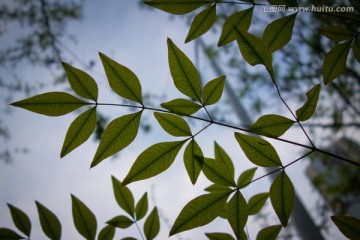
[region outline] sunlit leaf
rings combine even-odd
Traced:
[[[135,138],[137,134],[139,127],[142,111],[140,111],[135,113],[129,114],[118,118],[112,121],[106,128],[101,138],[100,143],[97,150],[91,165],[92,168],[108,157],[120,151],[129,145]]]
[[[7,228],[0,228],[0,239],[7,240],[12,240],[25,239],[25,238],[19,235],[19,234],[12,230]]]
[[[138,221],[143,218],[146,214],[148,210],[148,202],[147,191],[140,199],[136,205],[135,210],[136,220]]]
[[[41,94],[19,101],[10,104],[13,106],[22,108],[36,113],[45,115],[50,116],[59,116],[67,114],[85,105],[90,104],[83,101],[67,93],[63,92],[49,92]]]
[[[266,202],[269,197],[269,193],[265,193],[267,192],[263,193],[260,193],[255,195],[249,199],[248,204],[248,211],[249,215],[253,215],[258,213],[262,208],[264,206]]]
[[[266,227],[260,230],[256,238],[256,240],[276,240],[276,239],[282,228],[282,226],[280,225],[275,225],[267,227]]]
[[[295,0],[268,0],[268,3],[272,5],[277,5],[291,7],[297,7],[298,5],[297,1]]]
[[[297,14],[296,13],[276,20],[269,24],[266,28],[264,32],[262,40],[265,45],[269,50],[270,52],[274,52],[280,49],[286,45],[291,39],[294,25]]]
[[[247,221],[248,217],[248,212],[247,205],[246,201],[240,191],[236,191],[235,193],[227,205],[227,218],[229,223],[232,228],[234,233],[237,238],[237,239],[241,239],[241,237],[242,233]]]
[[[216,4],[214,4],[208,8],[197,14],[192,22],[187,36],[185,41],[186,43],[191,41],[199,37],[208,31],[213,25],[216,19]]]
[[[189,143],[185,149],[183,158],[184,160],[184,164],[192,184],[195,184],[201,171],[203,164],[204,158],[203,153],[201,149],[195,140],[196,139],[192,139]]]
[[[125,229],[131,226],[134,222],[133,220],[128,217],[123,215],[120,215],[113,218],[106,222],[108,224],[114,227],[119,228]]]
[[[125,186],[117,179],[113,176],[112,177],[112,182],[114,195],[117,202],[119,206],[131,216],[134,217],[135,211],[135,207],[134,209],[135,203],[134,198],[131,191]]]
[[[234,176],[234,172],[235,172],[233,163],[230,157],[229,156],[221,146],[216,142],[215,141],[214,146],[215,160],[224,163],[224,164],[228,170],[231,175]],[[232,178],[234,178],[233,176]]]
[[[218,47],[226,45],[236,39],[236,35],[234,31],[234,26],[236,26],[239,30],[246,31],[249,29],[251,22],[253,11],[253,7],[246,9],[233,14],[229,17],[228,17],[223,26],[221,35],[218,42]]]
[[[331,218],[332,220],[340,231],[348,238],[354,240],[359,238],[360,234],[360,220],[354,217],[348,216],[332,216]]]
[[[115,235],[115,227],[111,226],[112,225],[108,225],[104,227],[100,232],[98,236],[97,240],[113,240],[113,239]]]
[[[205,175],[211,182],[222,185],[229,186],[236,186],[234,179],[234,175],[230,172],[228,170],[225,165],[221,162],[213,159],[208,158],[204,158],[204,163],[202,169],[202,170]]]
[[[52,240],[60,240],[61,238],[61,224],[59,220],[55,214],[53,213],[47,208],[40,203],[36,201],[35,200],[37,208],[41,226],[43,231],[47,237],[51,239]]]
[[[359,38],[356,38],[353,44],[353,47],[352,45],[354,55],[357,61],[360,62],[360,42]]]
[[[320,28],[320,33],[325,36],[331,40],[339,42],[350,39],[351,38],[355,35],[345,27],[339,26],[329,26],[321,29]]]
[[[229,193],[233,190],[230,187],[218,184],[213,184],[204,189],[206,191],[212,193]]]
[[[209,240],[235,240],[230,234],[226,233],[215,232],[213,233],[205,233],[205,234]]]
[[[85,239],[90,240],[91,240],[95,239],[96,235],[97,225],[97,221],[95,216],[89,208],[80,200],[75,196],[71,194],[72,204],[72,211],[74,224],[77,230]]]
[[[212,80],[205,85],[203,89],[202,96],[202,102],[205,106],[207,105],[211,105],[217,103],[220,99],[222,95],[224,87],[226,76],[222,76]]]
[[[26,213],[25,213],[20,209],[10,204],[7,204],[9,208],[12,218],[13,221],[18,230],[19,230],[24,234],[29,237],[30,237],[31,229],[31,222],[29,218]]]
[[[183,145],[187,141],[177,141],[173,142],[163,142],[155,144],[148,148],[139,155],[132,166],[128,174],[123,181],[123,185],[129,184],[129,183],[149,178],[157,175],[169,168],[174,161],[176,156]]]
[[[125,98],[142,104],[142,93],[141,86],[140,82],[138,78],[131,70],[108,57],[104,53],[99,53],[102,62],[105,70],[108,81],[113,91],[117,93],[120,96]]]
[[[84,112],[77,117],[71,124],[66,134],[66,135],[61,152],[60,156],[63,157],[79,146],[83,143],[90,137],[94,130],[96,126],[96,108],[94,107]]]
[[[152,7],[157,8],[163,11],[173,14],[181,15],[184,14],[191,12],[204,5],[208,3],[212,3],[215,1],[211,0],[152,0],[150,1],[146,1],[145,4],[147,4],[151,6]]]
[[[278,115],[273,114],[269,114],[267,115],[261,116],[254,124],[250,126],[249,130],[254,133],[266,136],[273,137],[279,137],[285,133],[285,132],[296,122],[288,118]]]
[[[283,170],[276,178],[273,182],[270,188],[270,199],[273,207],[282,225],[282,226],[286,227],[290,216],[294,207],[295,197],[294,189],[293,185],[291,181]]]
[[[240,175],[237,181],[237,187],[242,188],[246,187],[252,180],[254,176],[257,169],[256,167],[254,168],[252,168],[245,171]]]
[[[351,41],[348,41],[341,44],[339,44],[332,48],[325,56],[322,70],[323,76],[323,80],[325,85],[330,83],[342,73],[346,70],[346,63],[347,59],[351,46]]]
[[[188,230],[205,225],[209,223],[215,219],[223,209],[226,203],[227,198],[229,197],[229,193],[211,193],[209,194],[201,195],[190,201],[181,211],[170,231],[170,236]]]
[[[169,114],[165,113],[155,112],[154,114],[157,120],[164,130],[171,135],[174,136],[178,137],[183,136],[191,136],[192,134],[189,126],[187,123],[183,118],[173,114]]]
[[[281,161],[276,151],[272,145],[267,141],[258,137],[245,135],[240,133],[235,133],[235,136],[242,149],[249,160],[253,163],[258,166],[267,167],[273,167],[282,165]]]
[[[201,91],[201,84],[200,77],[197,70],[194,65],[191,61],[173,42],[169,37],[167,41],[168,47],[168,60],[171,74],[175,85],[178,90],[187,96],[196,100],[201,101],[200,93]]]
[[[296,109],[296,114],[298,121],[305,121],[312,117],[313,113],[314,114],[317,104],[319,96],[320,90],[321,90],[321,86],[322,85],[318,84],[316,85],[306,93],[307,97],[307,101],[303,104],[304,105],[297,110]]]
[[[179,98],[161,104],[162,107],[174,113],[185,116],[189,116],[197,112],[201,107],[202,106],[190,100]]]
[[[158,212],[156,207],[154,207],[154,208],[147,218],[144,224],[144,233],[146,237],[147,240],[151,240],[154,239],[159,232],[160,228],[160,224]]]
[[[76,93],[80,96],[85,98],[90,99],[96,102],[98,97],[98,87],[94,79],[89,75],[85,72],[70,65],[62,61],[62,65],[66,73],[66,75],[71,86],[75,93]]]

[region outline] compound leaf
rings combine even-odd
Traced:
[[[201,107],[202,106],[190,100],[186,99],[178,98],[161,104],[162,107],[172,112],[173,113],[184,116],[189,116],[197,112]]]
[[[273,114],[269,114],[267,115],[261,116],[254,124],[250,126],[249,130],[254,133],[270,137],[279,137],[285,133],[285,132],[296,122],[288,118],[278,115]]]
[[[72,204],[72,211],[74,224],[77,230],[85,239],[90,240],[94,240],[96,236],[97,225],[97,221],[95,216],[89,208],[80,200],[75,196],[71,194]]]
[[[125,186],[117,179],[113,176],[112,177],[112,182],[114,195],[117,202],[119,206],[131,216],[134,217],[135,209],[134,207],[135,203],[134,198],[131,191]]]
[[[257,234],[256,240],[276,240],[276,239],[282,228],[282,226],[280,225],[274,225],[272,226],[266,227],[259,231],[258,236]]]
[[[212,193],[229,193],[233,190],[230,187],[218,184],[213,184],[204,189],[206,191]]]
[[[209,240],[235,240],[231,235],[227,233],[214,232],[212,233],[205,233],[205,234]]]
[[[204,158],[203,153],[201,149],[195,140],[196,139],[192,139],[189,143],[185,149],[183,158],[184,160],[184,164],[192,184],[195,184],[201,171],[203,164]]]
[[[234,181],[234,175],[230,172],[228,170],[225,165],[221,162],[213,159],[207,158],[205,158],[202,170],[205,175],[211,182],[222,185],[227,186],[236,186],[235,182]]]
[[[154,207],[154,208],[147,218],[144,224],[144,233],[146,237],[146,239],[150,240],[154,239],[159,232],[160,228],[160,224],[158,211],[156,207]]]
[[[222,162],[226,167],[231,175],[232,176],[234,176],[234,172],[235,172],[233,163],[230,157],[229,156],[221,146],[216,142],[214,144],[215,160],[218,161]]]
[[[204,5],[208,3],[213,3],[213,1],[209,0],[153,0],[149,1],[147,1],[144,3],[150,5],[150,6],[172,14],[180,15],[185,14],[191,12]]]
[[[338,42],[339,42],[350,39],[351,38],[355,35],[345,27],[337,26],[329,26],[321,29],[320,28],[320,33],[331,40]]]
[[[258,213],[265,204],[267,200],[269,197],[269,193],[265,193],[260,193],[255,195],[249,199],[248,204],[248,211],[249,215],[253,215]]]
[[[157,120],[161,126],[165,131],[171,135],[176,137],[185,136],[191,136],[192,134],[189,126],[185,120],[183,118],[173,114],[155,112],[154,114]]]
[[[227,218],[229,223],[232,228],[234,233],[237,238],[237,239],[241,239],[242,233],[247,221],[248,217],[248,212],[247,205],[246,201],[240,191],[236,191],[236,192],[230,200],[228,204],[227,205]]]
[[[243,188],[247,186],[252,180],[257,169],[257,167],[246,170],[242,173],[241,174],[238,179],[237,182],[237,187],[239,188]]]
[[[9,240],[13,240],[11,239],[16,240],[25,239],[25,238],[19,235],[19,234],[12,230],[7,228],[0,228],[0,239]]]
[[[318,84],[313,87],[306,93],[307,99],[307,101],[303,104],[304,105],[297,110],[296,109],[296,114],[298,121],[305,121],[312,117],[313,113],[314,114],[317,104],[319,96],[320,90],[321,90],[321,86],[322,85]]]
[[[224,87],[225,80],[226,76],[222,76],[212,80],[205,85],[203,89],[202,96],[202,102],[204,106],[211,105],[217,103],[220,99],[222,95]]]
[[[20,209],[10,204],[7,204],[9,208],[12,218],[13,221],[18,230],[19,230],[28,237],[30,237],[31,229],[31,222],[29,218],[26,213],[25,213]]]
[[[135,210],[136,220],[138,221],[143,218],[146,214],[148,210],[148,201],[147,192],[143,194],[143,195],[140,199],[136,205]]]
[[[97,240],[113,240],[115,233],[115,227],[111,226],[112,225],[108,225],[104,227],[100,232],[98,236]]]
[[[41,226],[43,231],[47,237],[51,239],[52,240],[60,240],[61,238],[61,224],[59,220],[55,214],[53,213],[47,208],[40,203],[36,201],[35,201],[37,208]]]
[[[125,229],[131,226],[134,222],[134,221],[126,216],[122,215],[120,215],[113,218],[106,222],[108,224],[114,227],[119,228]]]
[[[216,19],[216,4],[214,4],[208,8],[197,14],[192,22],[187,36],[185,41],[186,43],[191,41],[199,37],[207,32],[213,25]]]
[[[357,239],[360,235],[360,220],[354,217],[348,216],[332,216],[331,218],[337,227],[342,233],[345,236],[350,239]]]

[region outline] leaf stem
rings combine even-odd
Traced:
[[[137,221],[134,221],[135,224],[137,228],[142,239],[145,240],[145,239],[137,223]]]

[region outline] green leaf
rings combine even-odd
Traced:
[[[17,102],[11,103],[12,106],[19,107],[36,113],[41,114],[48,116],[59,116],[67,114],[75,110],[76,109],[89,104],[89,103],[83,101],[67,93],[63,92],[48,92],[31,97]]]
[[[90,99],[96,102],[98,98],[98,87],[94,79],[89,75],[85,72],[70,65],[62,61],[62,65],[66,73],[69,82],[71,86],[75,93],[84,98]]]
[[[232,228],[234,233],[237,238],[237,239],[241,239],[241,237],[242,233],[247,221],[248,217],[248,212],[247,205],[246,201],[240,191],[236,191],[235,193],[227,205],[227,218],[229,223]]]
[[[203,164],[204,158],[203,153],[201,149],[195,140],[196,139],[192,139],[189,143],[185,149],[183,158],[184,160],[184,164],[192,184],[195,184],[201,171]]]
[[[272,5],[282,5],[280,6],[284,5],[288,7],[297,7],[298,5],[297,1],[295,0],[268,0],[268,3]]]
[[[353,53],[357,61],[360,62],[360,42],[359,38],[356,38],[354,42],[352,47],[353,49]]]
[[[205,85],[203,89],[202,96],[202,102],[205,106],[210,105],[217,103],[220,99],[222,95],[224,87],[226,76],[222,76],[212,80]]]
[[[51,239],[52,240],[57,240],[61,239],[61,224],[59,220],[55,214],[53,213],[47,208],[40,203],[36,201],[35,201],[37,208],[41,226],[43,231],[47,237]]]
[[[226,203],[226,201],[230,193],[211,193],[209,194],[201,195],[190,201],[181,211],[170,231],[170,236],[188,230],[205,225],[209,223],[215,219],[223,209]]]
[[[189,116],[197,112],[202,106],[190,100],[186,99],[178,98],[161,104],[162,107],[172,112],[173,113],[184,116]]]
[[[147,218],[144,224],[144,233],[146,237],[147,240],[151,240],[154,239],[159,232],[160,228],[160,224],[158,212],[156,207],[154,207],[154,208],[150,214]]]
[[[345,236],[350,239],[358,239],[360,235],[360,220],[354,217],[348,216],[332,216],[331,218],[337,227],[342,233]]]
[[[192,134],[189,126],[186,121],[182,118],[173,114],[169,114],[156,112],[154,114],[157,120],[164,130],[171,135],[176,137],[185,136],[192,136]]]
[[[256,240],[276,240],[276,239],[282,228],[282,226],[280,225],[274,225],[262,229],[258,234],[256,238]]]
[[[100,232],[98,236],[97,240],[113,240],[115,233],[115,228],[112,226],[108,225],[104,227]]]
[[[266,27],[262,40],[265,45],[269,50],[270,52],[274,52],[280,49],[286,45],[291,39],[294,25],[297,14],[296,13],[276,20],[271,23]]]
[[[240,133],[235,133],[235,137],[237,140],[248,159],[257,166],[268,167],[282,166],[281,161],[276,151],[272,145],[267,141],[258,137],[245,135]]]
[[[23,211],[16,207],[10,204],[7,204],[9,208],[12,218],[13,221],[18,230],[19,230],[28,237],[30,237],[31,229],[31,222],[29,218],[26,213],[23,212]]]
[[[118,118],[112,121],[106,128],[101,138],[100,143],[97,150],[91,165],[92,168],[108,157],[120,151],[129,145],[135,138],[138,132],[142,111],[140,111],[135,113],[129,114]]]
[[[237,181],[237,187],[239,188],[243,188],[247,186],[252,180],[257,169],[257,167],[253,168],[252,168],[245,171],[240,175]]]
[[[201,101],[200,93],[201,91],[201,84],[200,77],[197,70],[194,65],[191,61],[173,42],[169,37],[167,41],[168,47],[168,58],[170,70],[174,83],[178,90],[188,97]]]
[[[7,228],[0,228],[0,239],[5,240],[10,240],[25,239],[25,238],[19,235],[19,234],[12,230]]]
[[[225,165],[232,177],[233,179],[234,177],[234,172],[235,172],[233,163],[230,157],[229,156],[221,146],[216,142],[214,144],[215,160],[218,161],[222,162]]]
[[[272,114],[268,114],[270,115],[265,115],[259,118],[254,124],[250,126],[249,131],[258,134],[265,136],[272,137],[279,137],[285,133],[285,132],[296,122],[288,118],[278,115]]]
[[[131,70],[108,57],[104,53],[99,53],[102,62],[105,70],[108,81],[113,91],[117,93],[120,96],[125,98],[142,104],[142,93],[140,81],[137,77]]]
[[[85,239],[90,240],[91,240],[95,239],[96,235],[97,225],[97,221],[95,216],[89,208],[80,200],[75,196],[71,194],[72,204],[72,211],[74,224],[77,230]]]
[[[329,26],[321,29],[320,28],[320,33],[331,40],[338,42],[339,42],[350,39],[351,38],[355,35],[345,27],[339,26]]]
[[[211,0],[153,0],[149,1],[147,1],[144,3],[150,5],[150,6],[172,14],[180,15],[185,14],[191,12],[204,5],[208,3],[212,3],[215,1]]]
[[[195,16],[194,20],[192,22],[187,36],[185,41],[186,43],[191,41],[199,37],[208,31],[213,25],[216,19],[216,4],[213,4],[213,5],[208,8],[207,8]]]
[[[325,56],[322,70],[323,76],[323,80],[325,85],[329,84],[331,82],[346,70],[346,63],[347,59],[351,46],[351,41],[352,40],[339,44],[332,48]]]
[[[135,210],[136,220],[138,221],[143,218],[146,214],[148,210],[148,201],[147,192],[145,192],[136,205]]]
[[[212,193],[231,193],[232,189],[230,187],[218,184],[213,184],[204,189],[206,191]]]
[[[66,134],[66,135],[61,152],[60,156],[63,157],[75,149],[82,144],[90,137],[94,130],[96,126],[96,107],[94,107],[84,112],[77,117],[71,124]]]
[[[297,110],[296,109],[296,114],[298,121],[305,121],[312,117],[313,113],[314,114],[317,104],[319,96],[320,90],[321,90],[321,86],[322,85],[318,84],[316,85],[306,93],[307,99],[307,101],[303,104],[304,105]]]
[[[134,222],[134,221],[126,216],[122,215],[118,216],[117,216],[106,222],[108,224],[114,227],[119,228],[125,229],[131,226]]]
[[[228,17],[223,26],[222,30],[221,35],[218,42],[218,47],[226,45],[236,39],[236,34],[234,30],[234,26],[236,26],[239,30],[243,31],[247,31],[248,30],[250,26],[253,13],[253,7],[246,9],[235,13],[229,17]]]
[[[276,178],[273,182],[270,188],[270,199],[273,207],[283,227],[286,227],[290,216],[294,207],[295,197],[294,188],[291,181],[283,170]]]
[[[265,204],[266,202],[269,197],[269,193],[265,193],[260,193],[255,195],[249,199],[248,204],[248,211],[249,215],[254,215],[258,213]]]
[[[215,232],[213,233],[205,233],[205,234],[208,238],[210,240],[235,240],[230,234],[226,233],[223,233]]]
[[[117,202],[120,207],[131,216],[134,218],[135,209],[134,208],[135,203],[134,198],[131,191],[125,186],[117,179],[113,176],[112,177],[112,182],[114,195]]]
[[[123,185],[129,184],[129,183],[149,178],[157,175],[169,168],[174,161],[176,156],[180,150],[183,145],[186,141],[176,141],[174,142],[163,142],[155,144],[150,147],[140,154],[132,166],[128,174],[123,181]]]
[[[120,239],[122,240],[138,240],[138,239],[131,237],[126,237],[124,238]]]
[[[236,186],[234,179],[234,175],[230,172],[228,170],[225,165],[221,162],[213,159],[208,158],[204,158],[204,162],[202,170],[205,175],[211,182],[222,185],[227,186]]]

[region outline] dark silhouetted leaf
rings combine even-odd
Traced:
[[[19,234],[12,230],[7,228],[0,228],[0,239],[5,240],[12,240],[25,239],[25,238],[19,235]]]
[[[128,184],[132,182],[141,180],[149,178],[157,175],[169,168],[174,161],[179,151],[183,145],[187,141],[176,141],[174,142],[163,142],[155,144],[150,147],[140,154],[132,166],[128,174],[123,181],[124,185]]]
[[[212,193],[231,193],[232,189],[230,187],[218,184],[213,184],[204,189],[206,191]]]
[[[113,240],[115,233],[115,227],[111,226],[112,225],[108,225],[104,227],[100,232],[98,236],[97,240]]]
[[[235,133],[235,136],[245,154],[250,161],[258,166],[267,167],[273,167],[282,165],[281,161],[276,151],[272,145],[267,141],[258,137],[245,135],[240,133]]]
[[[268,3],[272,5],[277,5],[291,7],[297,7],[298,5],[297,1],[295,0],[268,0]]]
[[[248,202],[248,211],[249,215],[253,215],[258,213],[265,204],[267,200],[269,197],[269,193],[259,193],[250,198]]]
[[[118,216],[117,216],[106,222],[108,224],[114,227],[120,228],[124,229],[130,227],[134,222],[134,221],[126,216],[122,215]]]
[[[67,114],[85,105],[90,104],[83,101],[67,93],[63,92],[49,92],[41,94],[19,101],[10,104],[13,106],[22,108],[36,113],[41,114],[48,116],[59,116]]]
[[[195,184],[201,171],[203,164],[204,158],[202,150],[194,139],[192,139],[189,143],[185,149],[183,158],[184,160],[184,164],[192,184]]]
[[[134,205],[135,207],[135,203],[134,198],[130,190],[125,186],[117,179],[113,176],[112,177],[112,182],[114,195],[117,202],[119,206],[131,216],[134,218],[135,210]]]
[[[325,36],[331,40],[339,42],[350,39],[351,38],[355,35],[347,29],[347,28],[339,26],[327,26],[329,27],[325,27],[320,30],[320,33]]]
[[[268,114],[270,115],[265,115],[259,118],[254,124],[250,126],[249,130],[254,133],[266,136],[273,137],[279,137],[285,133],[285,132],[296,122],[290,119],[279,115],[272,114]]]
[[[223,233],[215,232],[213,233],[205,233],[205,234],[208,238],[210,240],[235,240],[230,234],[226,233]]]
[[[157,8],[163,11],[173,14],[181,15],[184,14],[191,12],[204,5],[208,3],[212,3],[215,1],[209,0],[152,0],[150,1],[146,1],[145,4],[147,4],[151,6],[152,7]]]
[[[148,210],[148,200],[147,193],[143,193],[145,194],[141,197],[136,206],[135,209],[136,220],[138,221],[143,218],[146,214]]]
[[[18,230],[19,230],[24,234],[29,237],[30,237],[31,229],[31,222],[28,216],[23,211],[16,207],[10,204],[7,204],[10,210],[10,211],[12,218],[13,221]]]
[[[360,234],[360,220],[354,217],[348,216],[332,216],[331,219],[342,233],[345,236],[350,239],[354,240],[359,238]]]
[[[237,187],[242,188],[246,187],[252,180],[257,169],[256,167],[254,168],[252,168],[245,171],[240,175],[237,181]]]
[[[171,114],[155,112],[154,114],[159,123],[166,132],[173,136],[179,137],[180,136],[191,136],[192,134],[189,126],[185,120],[181,117]]]
[[[162,107],[174,113],[185,116],[189,116],[197,112],[202,106],[190,100],[179,98],[161,104]]]
[[[40,203],[36,201],[36,204],[40,221],[40,222],[42,229],[46,236],[52,240],[60,240],[61,238],[61,224],[59,220],[54,213],[53,213],[47,208]]]
[[[360,62],[360,42],[359,38],[356,38],[353,44],[353,52],[355,57],[358,62]]]
[[[316,85],[306,93],[307,97],[307,101],[303,104],[304,105],[297,110],[296,109],[296,114],[298,121],[305,121],[312,117],[313,113],[314,114],[317,104],[319,96],[320,90],[321,90],[321,86],[322,85],[318,84]]]
[[[122,240],[138,240],[138,239],[131,237],[126,237],[124,238],[120,239]]]
[[[215,141],[214,146],[215,160],[218,161],[223,162],[226,167],[231,175],[234,176],[234,172],[235,172],[233,163],[231,159],[222,147],[216,142]],[[232,178],[234,178],[233,176]]]
[[[74,224],[77,230],[85,239],[90,240],[94,240],[96,236],[97,225],[97,221],[95,216],[89,208],[80,200],[75,196],[71,194],[72,204],[72,211]]]
[[[349,0],[350,3],[355,9],[360,10],[360,2],[357,0]]]
[[[125,98],[142,104],[142,94],[141,85],[139,80],[135,74],[129,69],[113,60],[105,55],[101,53],[99,53],[102,62],[105,70],[108,81],[113,91],[117,93],[120,96]]]
[[[260,231],[257,236],[256,239],[257,240],[276,240],[276,239],[282,228],[282,226],[280,225],[275,225],[267,227],[266,227],[261,230]]]
[[[242,233],[247,221],[248,217],[248,212],[247,205],[246,201],[240,191],[236,191],[235,193],[227,205],[227,218],[229,223],[232,228],[234,233],[237,238],[237,239],[241,239]]]
[[[216,6],[215,4],[204,10],[195,16],[194,20],[193,20],[191,25],[187,36],[185,41],[186,43],[191,41],[199,37],[208,31],[213,25],[216,19]]]
[[[146,237],[147,240],[151,240],[154,239],[159,232],[160,228],[160,224],[158,212],[156,207],[154,207],[154,208],[150,214],[147,218],[144,224],[144,233]]]
[[[226,76],[222,76],[212,80],[205,85],[202,94],[202,104],[206,106],[207,105],[211,105],[217,103],[220,99],[222,95],[224,87]]]
[[[95,166],[108,157],[120,151],[129,145],[135,138],[137,134],[139,127],[142,111],[120,117],[112,121],[106,128],[101,138],[100,143],[93,160],[91,164],[91,168]]]
[[[282,225],[282,226],[286,227],[290,216],[294,207],[295,196],[294,189],[291,181],[283,170],[276,178],[273,182],[270,188],[270,199],[273,207]]]
[[[225,165],[221,162],[213,159],[207,158],[205,158],[202,170],[205,175],[211,182],[222,185],[229,186],[236,186],[234,179],[234,175],[230,172],[228,170]]]

